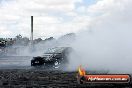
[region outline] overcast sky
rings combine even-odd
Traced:
[[[132,17],[132,10],[131,12],[132,4],[132,0],[0,0],[0,37],[14,37],[18,34],[20,34],[27,37],[30,37],[30,21],[31,15],[34,16],[34,37],[37,38],[39,37],[44,38],[52,36],[57,38],[58,37],[64,34],[72,32],[76,32],[84,30],[91,29],[95,25],[99,25],[104,22],[103,21],[107,22],[112,19],[114,19],[115,20],[111,23],[115,22],[116,26],[120,26],[120,23],[126,24],[126,27],[131,27]]]

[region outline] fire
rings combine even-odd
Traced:
[[[80,76],[84,76],[86,73],[84,69],[80,66],[79,67],[78,71]]]

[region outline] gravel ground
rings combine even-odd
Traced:
[[[81,85],[83,84],[78,84],[76,78],[77,72],[67,72],[55,70],[55,71],[36,70],[32,69],[33,70],[26,69],[28,70],[24,69],[15,69],[17,70],[13,69],[1,69],[0,72],[0,88],[77,88],[79,87],[84,88],[88,87],[89,88],[132,88],[131,85],[121,85],[123,84],[119,85],[97,84],[87,84]]]

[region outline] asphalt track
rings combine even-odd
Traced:
[[[1,56],[0,59],[0,69],[31,69],[31,64],[30,63],[32,62],[30,62],[32,58],[31,56]]]
[[[79,84],[78,85],[76,75],[77,77],[77,71],[71,71],[73,72],[58,70],[49,69],[51,70],[45,69],[44,69],[37,67],[31,67],[30,64],[30,60],[33,58],[29,56],[7,56],[5,57],[0,57],[0,88],[132,88],[132,84],[122,84],[118,85],[108,84]]]

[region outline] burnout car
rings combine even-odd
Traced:
[[[54,68],[62,66],[63,64],[63,66],[68,63],[68,57],[72,49],[71,47],[54,47],[56,48],[52,48],[50,49],[41,56],[33,57],[33,59],[31,61],[31,66],[41,66],[52,67],[56,67]]]

